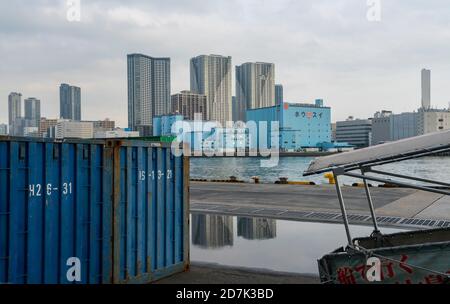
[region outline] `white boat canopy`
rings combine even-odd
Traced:
[[[447,130],[386,143],[357,150],[342,153],[318,158],[312,161],[309,167],[304,174],[304,176],[327,172],[339,167],[343,168],[347,171],[357,169],[361,166],[374,166],[428,155],[439,152],[450,151],[450,130]]]

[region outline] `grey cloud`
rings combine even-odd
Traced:
[[[446,106],[450,96],[450,90],[444,85],[450,78],[448,55],[450,47],[450,13],[447,0],[420,1],[416,0],[382,1],[382,23],[371,23],[366,20],[366,0],[325,0],[321,1],[267,0],[203,0],[181,1],[177,0],[155,1],[82,0],[82,23],[69,23],[65,18],[65,0],[33,0],[0,1],[0,95],[4,102],[0,102],[0,122],[7,119],[7,96],[10,91],[21,91],[26,96],[36,96],[42,99],[43,114],[55,117],[58,113],[58,86],[60,82],[70,82],[82,86],[84,112],[88,118],[112,118],[126,126],[126,53],[136,52],[172,57],[172,92],[189,88],[188,61],[192,56],[207,53],[216,53],[233,56],[233,65],[248,61],[267,61],[276,63],[276,81],[284,84],[286,97],[291,101],[305,101],[318,97],[325,98],[327,103],[333,107],[333,119],[343,119],[347,115],[366,117],[382,107],[399,111],[416,108],[419,102],[419,71],[424,66],[432,68],[433,98],[435,105]]]

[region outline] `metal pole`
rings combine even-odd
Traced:
[[[381,171],[379,170],[374,170],[370,168],[366,171],[377,174],[390,176],[399,178],[406,179],[423,182],[431,184],[434,184],[443,186],[450,187],[450,184],[448,183],[422,178],[417,177],[413,176],[408,176],[395,173]]]
[[[359,164],[351,166],[346,167],[344,170],[349,171],[357,169],[361,165],[371,166],[372,167],[401,161],[405,160],[414,159],[438,153],[446,152],[450,151],[450,146],[446,146],[445,148],[439,149],[429,150],[425,149],[424,152],[420,153],[416,153],[409,155],[398,155],[398,157],[390,157],[383,159],[374,160],[374,161],[363,162]]]
[[[367,181],[366,179],[363,179],[364,186],[368,202],[371,215],[373,222],[374,228],[376,233],[380,232],[377,222],[372,199]],[[361,168],[361,173],[363,176],[365,175],[364,170],[365,169]]]
[[[450,196],[450,191],[446,191],[438,189],[410,184],[408,183],[401,182],[388,179],[379,178],[372,176],[367,176],[359,174],[347,172],[341,174],[344,175],[351,177],[370,180],[385,183],[389,183],[408,188],[416,189],[439,194],[448,195]]]
[[[349,247],[353,247],[352,240],[350,232],[349,224],[345,205],[341,189],[338,178],[338,175],[334,171],[333,174],[335,179],[335,183],[338,199],[339,201],[344,223],[345,228]]]

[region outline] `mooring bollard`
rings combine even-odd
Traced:
[[[282,184],[287,184],[288,182],[287,183],[288,178],[286,177],[279,177],[279,183]]]
[[[257,176],[254,176],[250,178],[254,181],[255,184],[259,184],[260,180],[261,179]]]
[[[324,177],[328,179],[329,183],[329,184],[333,184],[337,183],[335,181],[334,175],[331,173],[329,172],[325,174]]]

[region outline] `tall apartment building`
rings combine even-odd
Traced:
[[[208,120],[207,105],[207,99],[206,95],[193,93],[189,91],[181,91],[180,93],[172,95],[171,100],[171,114],[179,114],[183,115],[185,119],[190,120],[195,120],[195,114],[201,114],[202,120]]]
[[[22,114],[22,107],[21,100],[22,94],[14,92],[13,92],[9,94],[8,99],[8,115],[9,121],[8,119],[9,129],[9,134],[14,136],[15,135],[19,135],[20,131],[17,129],[19,129],[18,122],[17,120],[21,118]]]
[[[241,113],[244,113],[248,110],[261,108],[270,107],[275,105],[275,65],[272,63],[263,63],[257,62],[255,63],[245,63],[239,66],[236,66],[236,101]]]
[[[422,69],[421,74],[421,87],[422,95],[421,102],[422,108],[427,109],[431,108],[431,70],[426,69]]]
[[[232,120],[232,95],[231,91],[232,73],[232,58],[218,55],[201,55],[190,59],[190,87],[192,92],[199,94],[203,94],[207,96],[207,107],[209,120],[217,121],[225,127],[227,122]]]
[[[131,130],[139,131],[142,136],[153,135],[152,125],[153,117],[168,114],[170,110],[170,88],[171,84],[170,77],[170,58],[156,58],[141,54],[129,54],[127,57],[128,79],[128,125]]]
[[[60,119],[67,119],[77,121],[81,121],[81,88],[67,84],[60,84]]]
[[[25,105],[25,119],[28,121],[29,127],[33,127],[38,128],[39,126],[41,115],[41,107],[40,100],[37,99],[33,97],[32,97],[25,99],[24,103]]]
[[[283,86],[280,84],[276,84],[275,87],[275,104],[282,104],[284,101],[283,90]]]

